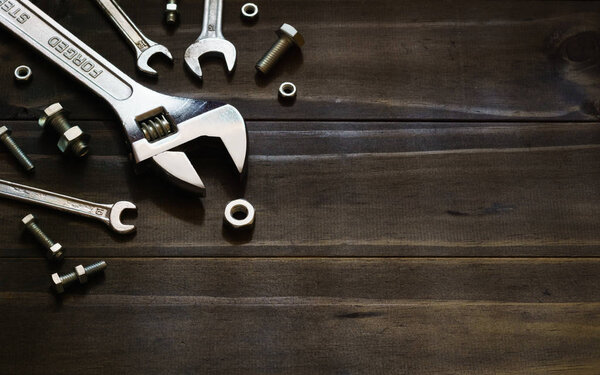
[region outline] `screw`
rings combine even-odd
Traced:
[[[45,127],[49,123],[61,136],[58,143],[58,148],[64,153],[70,150],[75,156],[80,157],[87,155],[89,151],[88,142],[90,137],[77,126],[71,126],[66,118],[64,110],[60,103],[54,103],[45,109],[43,114],[40,118],[38,122],[41,127]]]
[[[67,274],[60,275],[57,273],[51,274],[52,286],[56,293],[60,294],[64,292],[64,287],[76,280],[79,280],[80,284],[84,284],[87,282],[88,276],[95,274],[104,270],[107,266],[106,261],[100,261],[85,267],[81,265],[74,267],[74,271]]]
[[[166,5],[165,12],[165,19],[167,24],[173,26],[171,25],[175,25],[178,21],[179,12],[178,9],[177,0],[168,0]]]
[[[34,165],[28,157],[15,142],[10,135],[12,131],[5,126],[1,126],[0,129],[0,139],[2,142],[8,149],[15,158],[16,158],[26,171],[30,172],[34,169]]]
[[[46,257],[51,260],[57,261],[61,260],[64,254],[64,251],[61,244],[56,243],[47,236],[41,229],[37,224],[37,220],[34,215],[29,214],[21,220],[25,227],[47,251]]]
[[[299,47],[299,48],[303,46],[305,42],[303,37],[295,28],[288,24],[284,23],[276,32],[280,38],[275,43],[260,60],[256,63],[256,69],[262,73],[267,74],[288,50],[295,45]]]

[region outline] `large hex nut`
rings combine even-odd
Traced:
[[[46,108],[43,112],[45,113],[39,118],[38,123],[40,127],[44,127],[50,122],[53,117],[60,113],[64,111],[64,109],[60,103],[54,103]]]
[[[78,278],[80,284],[85,284],[88,280],[85,269],[83,266],[84,265],[79,265],[74,268]]]
[[[285,23],[281,25],[281,26],[277,32],[277,33],[280,37],[282,36],[286,36],[290,38],[298,47],[302,47],[305,43],[305,41],[302,35],[292,26],[286,23]]]
[[[89,135],[83,132],[79,126],[74,126],[63,133],[58,142],[58,148],[64,153],[68,151],[74,143],[80,140],[86,143],[89,141]]]
[[[55,273],[51,275],[52,284],[52,288],[56,291],[56,293],[60,294],[64,292],[64,285],[58,273]]]
[[[62,259],[64,254],[63,248],[61,244],[59,243],[54,243],[56,244],[52,245],[48,251],[47,256],[49,259],[57,261]]]

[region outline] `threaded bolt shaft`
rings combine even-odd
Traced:
[[[56,273],[52,275],[52,280],[54,289],[58,293],[64,292],[64,287],[72,283],[77,280],[79,280],[81,284],[85,283],[87,281],[87,277],[98,273],[104,270],[107,266],[106,261],[100,261],[84,267],[86,277],[84,278],[79,277],[76,271],[61,275]],[[78,266],[74,268],[76,269],[82,266]]]
[[[286,36],[281,36],[258,62],[256,65],[256,69],[260,71],[261,73],[266,74],[270,71],[281,58],[294,44],[290,38]]]
[[[174,25],[177,23],[178,19],[177,2],[177,0],[168,0],[165,12],[165,19],[167,24],[170,25]]]
[[[10,136],[8,128],[2,126],[2,130],[7,129],[0,137],[0,139],[7,148],[12,155],[17,159],[20,164],[26,171],[31,172],[35,168],[33,164],[29,158]]]
[[[55,243],[55,242],[46,235],[38,225],[34,222],[31,222],[26,225],[27,230],[34,236],[34,237],[44,248],[49,249],[56,244]]]

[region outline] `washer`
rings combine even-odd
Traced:
[[[285,82],[280,85],[279,90],[279,96],[284,99],[292,99],[296,97],[297,91],[296,86],[291,82]]]
[[[241,13],[244,18],[250,21],[255,21],[258,17],[258,8],[256,4],[252,3],[245,3],[241,8]]]
[[[32,72],[31,68],[25,65],[21,65],[16,68],[14,72],[15,79],[19,81],[27,81],[31,78]]]
[[[228,203],[226,207],[224,212],[224,216],[225,222],[229,225],[234,228],[239,229],[252,226],[254,224],[255,216],[255,210],[253,206],[247,201],[243,199],[238,199]],[[245,213],[247,215],[242,219],[237,219],[233,215],[239,212]]]

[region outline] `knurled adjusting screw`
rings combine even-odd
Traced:
[[[279,38],[275,43],[260,60],[256,63],[256,69],[263,74],[267,74],[290,48],[294,46],[301,48],[305,43],[303,36],[293,27],[291,25],[284,23],[276,32]]]
[[[74,271],[67,274],[60,275],[57,273],[51,274],[52,286],[53,290],[57,293],[60,294],[64,292],[65,287],[77,279],[82,285],[88,282],[88,276],[96,274],[104,270],[107,266],[106,261],[100,261],[85,267],[81,265],[74,267]]]
[[[38,122],[41,127],[44,128],[49,124],[53,127],[60,136],[57,146],[63,154],[69,152],[78,157],[83,157],[87,155],[89,151],[88,143],[90,138],[88,134],[83,132],[79,126],[71,126],[66,118],[64,109],[60,103],[54,103],[45,109],[43,114],[40,118]]]
[[[0,129],[0,139],[10,152],[18,161],[26,171],[30,172],[34,170],[34,165],[28,157],[15,142],[10,135],[11,135],[11,130],[5,126],[1,126]]]
[[[56,243],[47,236],[42,230],[37,223],[37,220],[34,215],[29,214],[23,218],[22,222],[26,230],[34,236],[35,238],[47,251],[46,255],[49,260],[58,261],[62,259],[64,254],[64,251],[61,244]]]
[[[177,0],[168,0],[166,5],[165,12],[165,20],[168,25],[173,26],[177,24],[178,23],[179,15]]]

